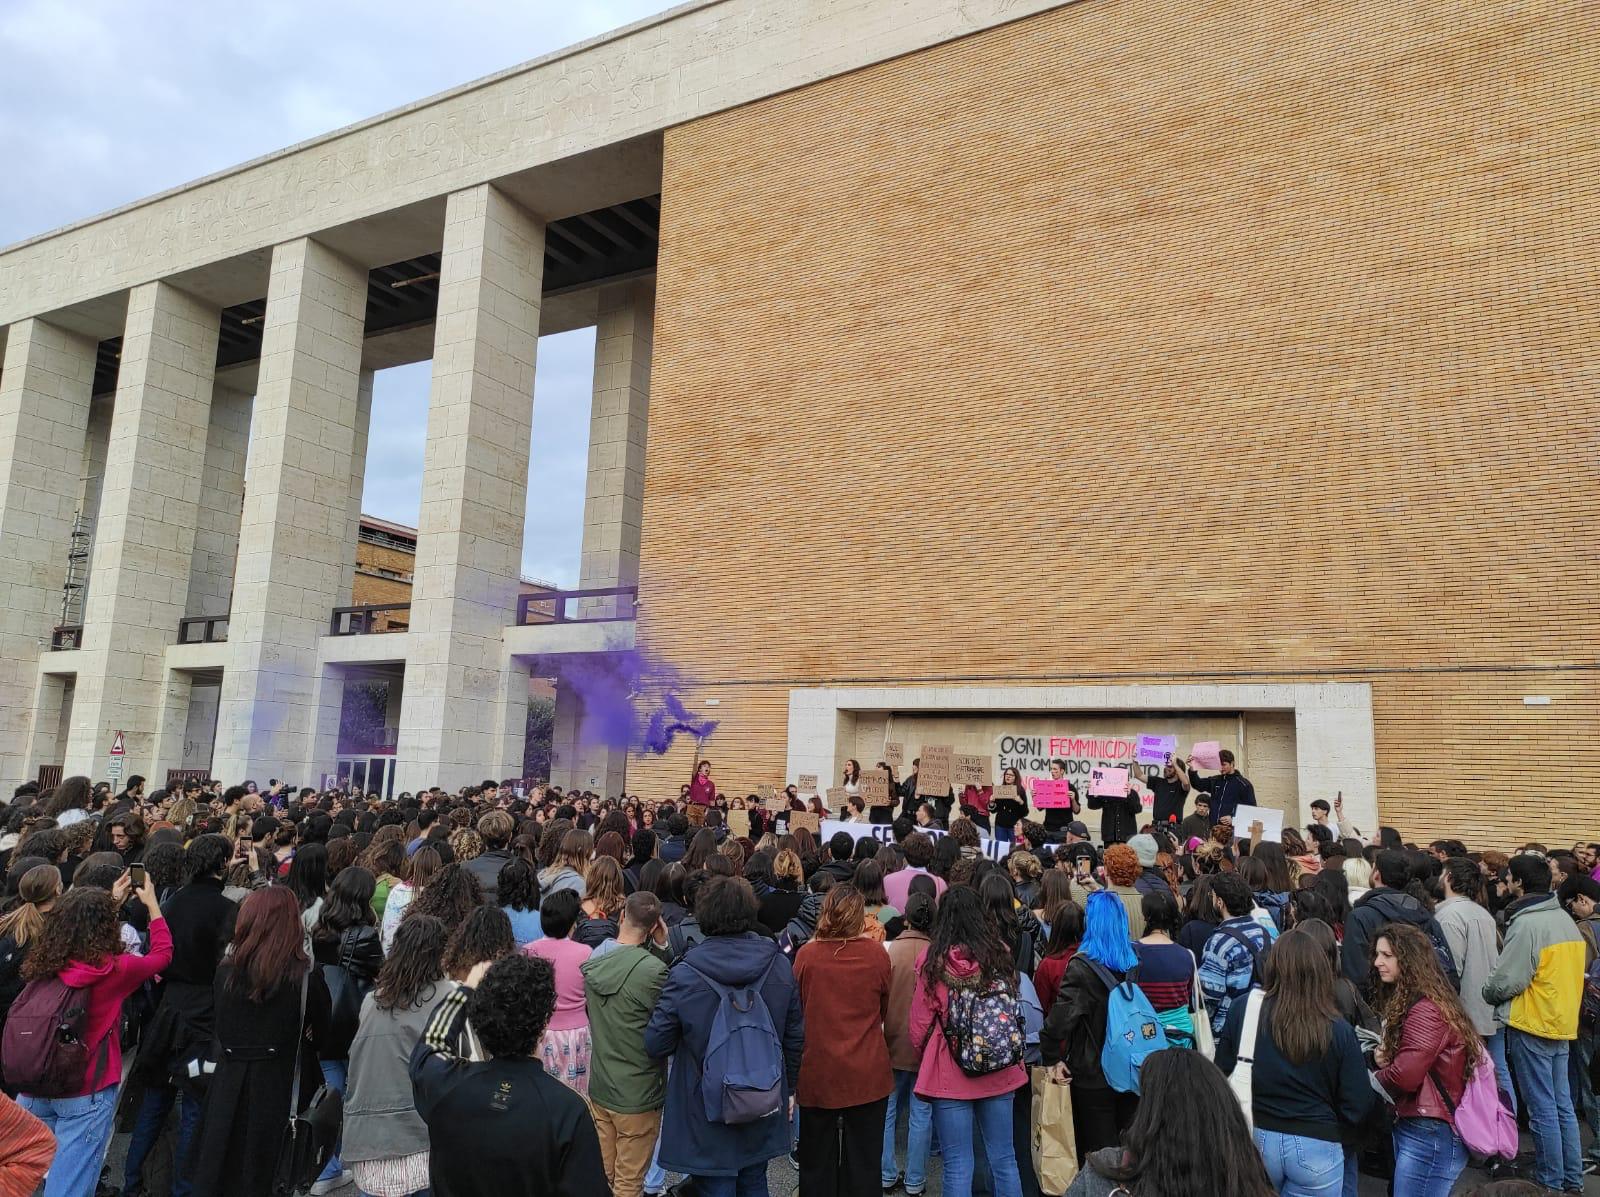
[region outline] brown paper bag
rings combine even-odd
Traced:
[[[1063,1194],[1078,1174],[1070,1085],[1051,1082],[1047,1068],[1031,1068],[1032,1100],[1032,1162],[1042,1193]]]

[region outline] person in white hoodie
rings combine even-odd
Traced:
[[[1508,1096],[1512,1111],[1516,1110],[1515,1090],[1506,1060],[1503,1026],[1496,1016],[1495,1007],[1482,998],[1483,983],[1498,967],[1500,952],[1498,931],[1493,917],[1481,903],[1484,880],[1477,864],[1465,857],[1452,857],[1445,862],[1440,876],[1446,897],[1433,911],[1461,977],[1460,992],[1463,1006],[1494,1060],[1499,1088]]]

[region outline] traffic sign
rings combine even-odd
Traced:
[[[115,732],[113,744],[110,750],[111,757],[121,757],[125,755],[124,732],[120,729]]]

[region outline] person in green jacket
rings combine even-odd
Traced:
[[[666,1072],[663,1062],[648,1057],[643,1046],[644,1032],[668,974],[665,926],[658,897],[648,891],[638,891],[627,898],[619,934],[582,965],[591,1040],[589,1099],[600,1141],[604,1170],[616,1197],[640,1197],[658,1135],[665,1096]]]

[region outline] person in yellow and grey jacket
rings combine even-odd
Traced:
[[[1526,1102],[1535,1145],[1535,1181],[1551,1190],[1582,1192],[1583,1180],[1580,1137],[1569,1080],[1569,1055],[1577,1033],[1586,954],[1584,943],[1574,923],[1550,891],[1552,875],[1548,861],[1537,855],[1518,855],[1509,863],[1509,888],[1515,899],[1508,908],[1508,930],[1498,965],[1483,984],[1482,998],[1498,1007],[1497,1016],[1506,1026],[1508,1056]]]

